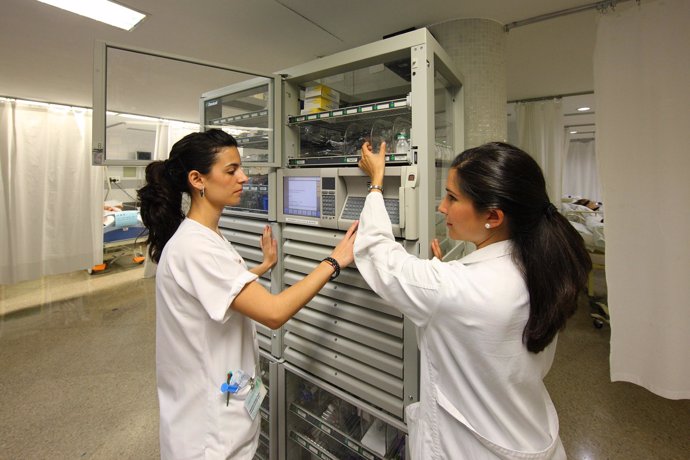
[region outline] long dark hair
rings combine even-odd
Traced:
[[[185,218],[182,208],[182,193],[189,193],[188,173],[194,169],[202,174],[208,174],[216,160],[217,153],[224,147],[237,147],[237,142],[232,136],[219,129],[213,129],[203,132],[191,133],[174,144],[167,160],[151,162],[146,168],[146,185],[137,191],[141,206],[140,213],[144,224],[148,229],[149,256],[158,264],[163,248]]]
[[[567,320],[576,310],[578,293],[586,284],[591,267],[591,261],[581,236],[549,200],[542,171],[534,159],[523,151],[507,143],[494,142],[464,151],[456,157],[451,166],[456,169],[460,190],[472,200],[477,211],[501,209],[507,217],[508,228],[514,245],[513,258],[520,269],[526,282],[530,297],[530,315],[523,332],[523,340],[530,352],[540,352],[551,342],[558,331],[564,328]]]

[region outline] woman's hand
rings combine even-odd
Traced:
[[[383,181],[385,168],[385,161],[386,143],[382,142],[378,153],[374,153],[371,148],[371,144],[367,141],[362,145],[361,154],[361,158],[357,165],[371,178],[371,185],[383,185]]]
[[[260,276],[275,266],[277,262],[277,242],[272,236],[272,231],[270,226],[266,225],[260,238],[260,246],[263,253],[263,260],[261,264],[249,270]]]
[[[438,239],[434,238],[431,243],[431,248],[433,255],[437,258],[442,261],[443,259],[443,253],[440,246]]]
[[[353,262],[354,258],[354,249],[353,249],[356,233],[356,231],[359,221],[355,221],[349,228],[341,241],[337,245],[332,252],[330,256],[336,259],[341,268],[344,268]]]
[[[277,261],[277,244],[276,240],[272,236],[272,231],[270,225],[265,225],[263,233],[260,239],[260,246],[264,256],[263,260],[263,264],[267,265],[269,269],[276,265]]]

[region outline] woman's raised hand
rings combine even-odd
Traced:
[[[434,238],[431,243],[431,248],[433,255],[437,258],[442,261],[443,259],[443,253],[440,246],[438,239]]]
[[[383,185],[383,181],[385,168],[385,161],[386,143],[382,141],[378,154],[372,151],[370,142],[366,141],[362,146],[361,153],[361,158],[357,165],[370,177],[372,185]]]

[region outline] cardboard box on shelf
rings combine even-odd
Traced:
[[[323,85],[313,85],[305,88],[305,99],[317,97],[328,99],[337,103],[339,103],[340,97],[340,93],[337,91],[327,86]]]
[[[319,109],[301,109],[300,114],[301,115],[307,115],[309,114],[323,112],[323,110]]]
[[[334,110],[339,108],[339,103],[335,101],[321,97],[310,97],[304,99],[304,105],[303,110],[309,110],[316,109],[319,111],[323,111]]]

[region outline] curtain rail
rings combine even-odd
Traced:
[[[504,26],[504,31],[507,32],[514,28],[559,17],[592,9],[596,9],[602,12],[606,12],[610,8],[614,11],[616,4],[631,1],[629,0],[605,0],[583,5],[540,15],[530,18],[509,23]],[[639,4],[641,0],[634,0]]]
[[[582,92],[570,93],[564,94],[547,96],[515,100],[507,101],[508,104],[514,103],[535,102],[547,100],[560,99],[566,97],[594,94],[594,91],[586,91]]]
[[[32,103],[53,105],[60,106],[69,107],[92,110],[92,107],[82,106],[68,103],[60,102],[54,102],[41,100],[31,99],[27,99],[19,97],[12,96],[8,96],[0,94],[0,99],[5,99],[19,101],[28,103]]]

